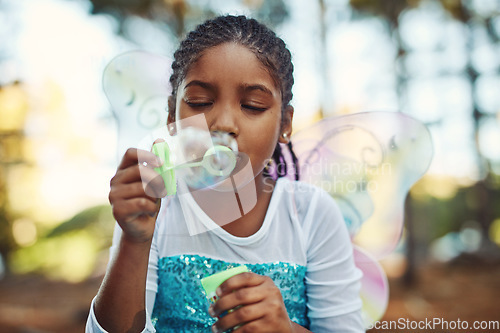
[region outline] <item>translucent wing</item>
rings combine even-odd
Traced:
[[[433,154],[431,138],[427,128],[416,120],[402,113],[392,112],[369,112],[337,117],[327,118],[296,134],[292,138],[294,149],[299,161],[301,180],[314,184],[324,189],[335,198],[343,214],[354,242],[378,259],[382,258],[395,248],[401,236],[403,225],[404,200],[410,188],[428,169]]]
[[[103,74],[103,85],[104,91],[110,103],[118,125],[118,153],[120,157],[128,147],[137,147],[139,142],[146,137],[151,136],[154,130],[158,138],[168,136],[164,127],[166,125],[168,97],[171,91],[169,81],[171,60],[165,57],[141,51],[132,51],[120,55],[114,58],[106,67]]]
[[[383,316],[387,308],[389,296],[389,286],[385,273],[376,260],[360,248],[355,246],[354,249],[354,258],[356,266],[364,273],[361,282],[361,287],[360,296],[363,303],[362,313],[364,325],[368,328],[372,324]]]
[[[296,134],[292,138],[294,149],[298,159],[301,180],[311,183],[322,188],[335,198],[341,210],[354,243],[360,246],[354,246],[354,258],[356,266],[364,273],[361,283],[361,298],[363,302],[362,315],[366,328],[382,317],[388,304],[389,289],[385,273],[376,260],[393,251],[399,241],[403,228],[404,200],[410,188],[428,169],[433,153],[430,133],[424,125],[412,118],[401,113],[389,112],[369,112],[325,119]]]

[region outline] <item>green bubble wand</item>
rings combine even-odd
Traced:
[[[175,170],[184,168],[203,167],[211,175],[219,177],[228,177],[235,168],[237,160],[235,153],[228,147],[221,145],[215,145],[207,150],[202,159],[198,161],[176,165],[173,162],[172,155],[172,151],[167,142],[160,142],[153,145],[152,152],[163,161],[163,164],[155,169],[163,178],[166,190],[168,195],[174,195],[177,191],[177,187],[175,177]],[[219,163],[221,155],[227,157],[227,161],[223,166]]]

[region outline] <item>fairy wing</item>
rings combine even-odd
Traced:
[[[370,327],[374,322],[382,318],[387,308],[389,297],[389,287],[386,275],[382,268],[375,259],[362,249],[354,245],[354,251],[353,253],[355,264],[363,273],[361,284],[360,296],[363,304],[362,311],[362,318],[366,328]]]
[[[354,260],[356,265],[363,273],[360,295],[363,303],[362,314],[365,327],[369,327],[374,322],[382,317],[388,304],[389,290],[386,274],[377,261],[394,250],[402,235],[403,223],[404,200],[410,188],[428,169],[433,153],[430,134],[426,127],[416,120],[402,113],[390,112],[368,112],[325,119],[292,136],[293,147],[298,160],[300,176],[301,180],[321,187],[336,199],[345,220],[354,245]]]
[[[169,80],[171,71],[170,66],[171,62],[169,58],[141,51],[131,51],[115,57],[106,67],[103,74],[103,89],[112,107],[113,114],[118,126],[118,156],[122,156],[125,150],[130,147],[137,147],[140,142],[149,141],[150,145],[155,138],[168,136],[166,129],[168,97],[171,91]],[[144,138],[152,139],[152,141]]]
[[[407,115],[397,112],[367,112],[335,117],[327,118],[292,136],[293,147],[299,161],[300,179],[322,188],[335,198],[343,214],[354,243],[358,245],[379,260],[392,251],[398,243],[403,229],[403,220],[404,202],[409,189],[428,170],[433,154],[430,133],[423,124]]]

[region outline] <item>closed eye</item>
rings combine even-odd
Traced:
[[[241,106],[245,109],[253,111],[262,112],[267,110],[267,108],[259,107],[254,106],[246,104],[244,104]]]
[[[200,103],[188,102],[186,100],[186,104],[192,108],[202,108],[211,106],[213,104],[210,102],[204,102]]]

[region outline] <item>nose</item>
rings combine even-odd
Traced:
[[[235,137],[239,134],[239,129],[237,115],[238,110],[233,108],[229,106],[223,106],[212,110],[207,116],[209,117],[208,122],[210,132],[217,131],[226,132]]]

